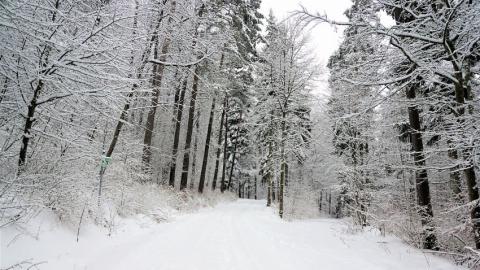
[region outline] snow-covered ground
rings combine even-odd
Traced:
[[[196,213],[176,217],[173,222],[157,224],[146,219],[121,220],[112,236],[107,236],[104,231],[92,226],[83,227],[79,243],[75,242],[75,233],[58,224],[44,223],[33,236],[19,235],[12,241],[18,233],[11,229],[2,231],[1,240],[0,269],[26,259],[31,263],[38,263],[38,269],[85,269],[118,270],[122,269],[135,270],[151,269],[160,270],[232,270],[236,269],[249,270],[319,270],[422,270],[426,269],[439,270],[463,269],[452,264],[447,260],[427,254],[401,243],[398,239],[391,237],[382,237],[373,232],[349,234],[348,226],[339,220],[327,219],[288,222],[279,219],[272,209],[266,208],[264,201],[241,200],[231,203],[223,203],[213,208],[203,209]]]

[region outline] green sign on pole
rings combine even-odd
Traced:
[[[101,168],[105,169],[107,166],[111,164],[112,160],[112,158],[111,157],[103,156],[102,157],[101,164]]]

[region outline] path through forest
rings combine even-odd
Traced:
[[[391,237],[381,237],[376,232],[351,233],[350,227],[342,221],[327,218],[307,221],[284,221],[279,219],[271,208],[265,208],[265,201],[240,200],[179,217],[173,222],[156,224],[136,232],[120,231],[96,244],[89,244],[88,237],[83,239],[73,248],[59,246],[55,256],[46,254],[36,259],[46,261],[45,269],[105,269],[200,270],[288,270],[352,270],[416,270],[430,269],[435,270],[459,269],[446,260],[427,254],[401,243],[398,239]],[[36,254],[40,254],[41,247],[29,244]],[[42,241],[44,245],[62,244],[50,242],[47,238]]]

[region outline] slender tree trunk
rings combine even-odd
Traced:
[[[289,175],[289,166],[287,161],[285,159],[285,187],[288,187]]]
[[[428,249],[434,249],[436,246],[436,237],[434,233],[433,216],[427,170],[425,168],[425,161],[422,138],[420,120],[419,110],[416,105],[408,105],[409,122],[411,129],[411,142],[413,153],[412,153],[416,169],[415,174],[415,180],[417,195],[417,203],[419,208],[419,212],[423,229],[423,248]],[[409,86],[406,91],[406,95],[409,100],[413,102],[415,99],[415,85]]]
[[[117,122],[112,140],[106,153],[106,157],[111,157],[117,144],[120,133],[124,124],[127,120],[128,112],[130,108],[132,100],[138,86],[134,83],[127,97],[127,100],[120,115],[120,117]],[[136,70],[136,74],[135,79],[140,79],[147,63],[148,58],[151,53],[152,48],[158,37],[157,32],[161,22],[161,18],[157,24],[153,33],[142,54],[141,59],[142,61],[139,68]],[[133,65],[134,63],[134,59],[132,55],[130,64]],[[136,18],[134,24],[134,29],[136,29]],[[163,9],[159,15],[162,16],[163,14]]]
[[[461,178],[460,167],[456,164],[454,167],[450,169],[450,187],[454,196],[456,201],[462,202],[461,185]],[[448,143],[449,147],[451,148],[448,152],[448,156],[451,160],[451,161],[456,163],[458,159],[458,153],[456,149],[453,149],[453,147],[449,141]]]
[[[470,67],[476,64],[473,57],[468,57],[460,61],[456,51],[455,44],[450,38],[450,33],[446,27],[446,32],[444,38],[444,47],[448,54],[449,59],[455,72],[454,74],[456,81],[454,81],[455,101],[457,109],[457,120],[460,126],[464,126],[465,108],[465,100],[472,100],[470,82],[472,78]],[[470,215],[472,223],[474,236],[475,245],[477,249],[480,249],[480,203],[478,202],[479,194],[475,172],[474,163],[471,161],[474,157],[471,148],[463,151],[463,158],[469,163],[464,169],[464,174],[470,203],[471,202],[475,202],[471,209]],[[459,66],[458,62],[462,62],[464,66]],[[474,1],[469,1],[470,6]]]
[[[328,214],[331,215],[332,213],[332,206],[331,208],[332,199],[331,190],[328,195],[327,193],[328,199]]]
[[[177,94],[179,92],[178,102],[175,108],[176,114],[173,119],[175,127],[174,136],[174,140],[172,150],[172,159],[170,164],[169,185],[174,187],[175,183],[176,166],[177,160],[178,151],[180,136],[181,123],[183,115],[183,110],[186,91],[188,83],[188,76],[186,76],[183,81],[182,85],[176,90]]]
[[[223,124],[225,116],[225,112],[226,108],[225,107],[225,103],[226,99],[225,99],[222,112],[219,129],[219,134],[217,143],[216,160],[215,165],[214,174],[212,182],[212,190],[215,190],[217,181],[219,165],[221,149],[222,136],[223,130]]]
[[[228,159],[227,155],[228,137],[229,130],[228,127],[228,115],[227,111],[228,107],[228,99],[229,98],[225,97],[225,119],[224,124],[225,128],[224,141],[223,160],[222,174],[221,183],[221,190],[222,194],[224,192],[226,187],[225,182],[226,170],[226,166]]]
[[[25,169],[28,150],[29,145],[32,134],[31,133],[33,125],[35,121],[35,113],[38,106],[39,106],[38,101],[40,94],[44,87],[44,81],[41,79],[39,79],[27,108],[27,115],[25,121],[22,137],[21,147],[19,153],[17,173],[17,176],[21,175]],[[49,61],[49,57],[51,49],[49,42],[45,42],[45,44],[39,56],[39,65],[46,66]],[[57,15],[59,11],[60,1],[56,0],[54,6],[51,19],[52,24],[56,24]],[[45,70],[40,73],[41,76],[49,74],[49,70]],[[23,51],[26,40],[27,39],[23,39],[23,44],[21,50]],[[6,91],[6,85],[8,81],[5,77],[5,86],[4,91]],[[52,34],[49,39],[53,36],[53,32]],[[33,82],[32,84],[31,84],[33,89]],[[3,93],[2,95],[2,101],[3,99]],[[18,76],[18,70],[17,73]]]
[[[477,185],[476,180],[475,172],[473,166],[464,170],[464,175],[465,175],[468,193],[470,203],[475,201],[475,203],[470,210],[470,214],[472,222],[475,243],[476,249],[480,249],[480,206],[478,201],[479,197],[479,193]]]
[[[267,191],[267,206],[271,206],[272,200],[273,199],[274,201],[273,181],[273,175],[272,160],[273,150],[271,138],[268,144],[268,158],[267,162],[268,170],[267,176],[268,180],[267,186],[268,184]]]
[[[120,119],[117,121],[117,125],[115,127],[114,134],[112,140],[106,153],[106,157],[111,157],[117,143],[123,125],[127,120],[128,114],[131,104],[131,100],[133,97],[137,87],[137,83],[134,83],[131,90],[127,96],[127,100],[120,115]],[[135,70],[131,72],[128,76],[131,79],[134,75],[138,80],[141,76],[139,70],[143,70],[146,64],[146,54],[150,55],[152,45],[155,41],[157,37],[156,30],[152,35],[150,42],[148,42],[147,46],[143,52],[142,57],[142,63],[138,71],[137,69],[135,76]],[[138,12],[139,4],[138,0],[135,0],[135,11],[133,25],[133,30],[132,35],[135,39],[138,22]],[[134,50],[131,50],[130,65],[134,67],[135,55]],[[160,13],[163,14],[163,9]]]
[[[228,183],[226,189],[230,190],[231,187],[232,177],[234,169],[236,158],[237,142],[235,142],[232,157],[232,161],[230,166],[230,170]]]
[[[8,89],[8,77],[6,77],[5,76],[4,81],[1,93],[0,94],[0,104],[1,104],[6,95],[6,93]],[[1,61],[1,56],[0,59]]]
[[[257,177],[255,174],[254,179],[254,186],[255,184],[254,191],[254,199],[256,200],[258,199],[257,190]]]
[[[213,122],[214,114],[216,102],[216,91],[212,100],[212,104],[209,119],[206,138],[205,142],[203,159],[202,160],[202,167],[200,176],[198,192],[203,193],[205,183],[206,173],[208,162],[209,153]],[[217,150],[217,155],[215,171],[214,180],[212,184],[212,190],[215,190],[216,183],[218,170],[218,156],[219,154]],[[222,53],[219,68],[221,72],[223,66],[224,60],[224,53]],[[220,143],[222,130],[221,123],[220,126],[220,132],[219,145]],[[224,115],[222,111],[222,122]]]
[[[471,148],[463,151],[463,155],[464,159],[468,161],[468,165],[466,167],[463,171],[467,188],[469,201],[471,202],[475,202],[470,211],[470,215],[472,223],[474,238],[475,245],[477,249],[480,249],[480,203],[478,202],[479,196],[479,192],[477,184],[476,176],[474,167],[473,162],[468,160],[474,159]],[[468,85],[468,83],[464,81],[462,75],[458,69],[457,71],[457,77],[458,83],[455,84],[455,96],[458,114],[458,122],[462,125],[464,125],[465,107],[465,99],[471,99],[471,96],[469,94],[468,88],[462,86],[464,85]]]
[[[151,100],[151,106],[146,119],[144,138],[143,142],[144,146],[143,148],[142,163],[144,170],[150,172],[150,167],[152,152],[152,144],[153,132],[155,124],[155,120],[156,112],[158,105],[158,101],[160,94],[160,89],[162,82],[164,74],[165,65],[161,64],[154,64],[153,73],[153,92]],[[170,30],[163,42],[161,50],[160,55],[158,55],[158,38],[156,39],[156,43],[154,51],[154,58],[159,60],[161,62],[165,62],[171,41],[172,40],[167,36],[171,34],[172,30]],[[173,14],[175,11],[176,2],[174,1],[172,4],[171,13]],[[168,24],[171,24],[173,20],[171,17],[168,21]]]
[[[195,128],[194,145],[192,155],[192,167],[191,165],[192,171],[190,178],[190,183],[189,187],[193,190],[196,176],[196,156],[198,148],[199,127],[200,115],[201,113],[199,109],[196,117]]]
[[[187,131],[185,143],[183,163],[180,186],[180,190],[186,189],[188,178],[188,171],[190,163],[190,150],[192,139],[193,128],[193,124],[195,109],[196,98],[198,89],[199,78],[198,74],[199,70],[198,65],[195,69],[192,87],[191,97],[190,101],[189,112],[187,126]]]
[[[112,155],[118,140],[121,131],[124,123],[125,122],[127,121],[127,117],[130,106],[130,100],[133,96],[135,90],[133,88],[132,90],[127,97],[128,101],[125,104],[120,116],[120,118],[117,123],[115,128],[113,137],[106,154],[107,157],[111,157]]]
[[[322,209],[323,197],[323,191],[320,192],[319,203],[319,210],[321,213]]]
[[[284,210],[284,192],[286,177],[286,169],[287,171],[286,164],[285,150],[286,130],[286,115],[284,111],[282,114],[281,130],[282,134],[281,139],[281,170],[280,174],[279,193],[278,195],[279,199],[279,214],[280,218],[283,218]]]
[[[151,100],[151,106],[147,116],[143,143],[144,145],[142,158],[143,166],[146,171],[150,171],[150,165],[152,152],[151,149],[152,144],[153,132],[155,124],[155,120],[156,112],[158,105],[158,101],[160,94],[160,89],[162,82],[164,70],[165,65],[159,64],[155,64],[153,70],[153,92]],[[166,39],[162,47],[160,57],[160,61],[165,61],[166,55],[167,54],[170,41]],[[158,53],[156,48],[155,51],[155,59],[157,59]]]
[[[208,159],[210,146],[211,135],[212,131],[213,122],[215,107],[216,100],[215,97],[213,97],[211,109],[209,119],[206,138],[205,140],[205,144],[201,170],[199,184],[198,188],[198,192],[202,193],[203,192],[206,174],[207,167],[208,163]],[[212,189],[214,189],[213,186]]]
[[[277,190],[277,180],[273,177],[273,173],[272,175],[272,188],[271,186],[272,194],[271,192],[272,196],[272,202],[273,202],[277,201],[277,197],[278,197],[276,192]]]
[[[242,194],[241,190],[242,186],[239,180],[238,185],[238,197],[241,198],[242,198]]]
[[[22,136],[22,142],[19,154],[18,165],[17,175],[20,175],[24,171],[26,163],[26,159],[30,140],[31,136],[31,131],[33,124],[35,120],[34,118],[36,109],[38,104],[37,103],[40,93],[43,88],[44,84],[42,80],[39,80],[35,88],[34,92],[27,109],[27,116],[25,120],[24,128]]]
[[[235,142],[233,152],[232,160],[231,164],[229,177],[227,189],[230,189],[231,185],[234,168],[236,159],[237,150],[240,126],[237,129]],[[241,122],[243,112],[241,110],[240,115],[240,117],[239,118]]]

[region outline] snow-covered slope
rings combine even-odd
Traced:
[[[348,233],[348,226],[338,220],[326,219],[289,222],[280,220],[271,209],[265,207],[265,201],[240,200],[236,202],[221,204],[213,208],[203,209],[199,212],[177,217],[173,222],[158,224],[137,219],[122,221],[116,233],[109,237],[94,227],[87,227],[79,241],[75,243],[75,233],[56,225],[46,224],[41,227],[37,240],[23,235],[7,246],[14,235],[13,231],[4,231],[1,240],[1,263],[3,267],[17,262],[21,259],[29,259],[31,263],[40,263],[38,269],[85,269],[118,270],[122,269],[189,270],[232,270],[236,269],[249,270],[385,270],[422,270],[426,269],[441,270],[462,269],[441,258],[425,254],[418,250],[401,243],[397,238],[377,236],[374,232],[355,234]]]

